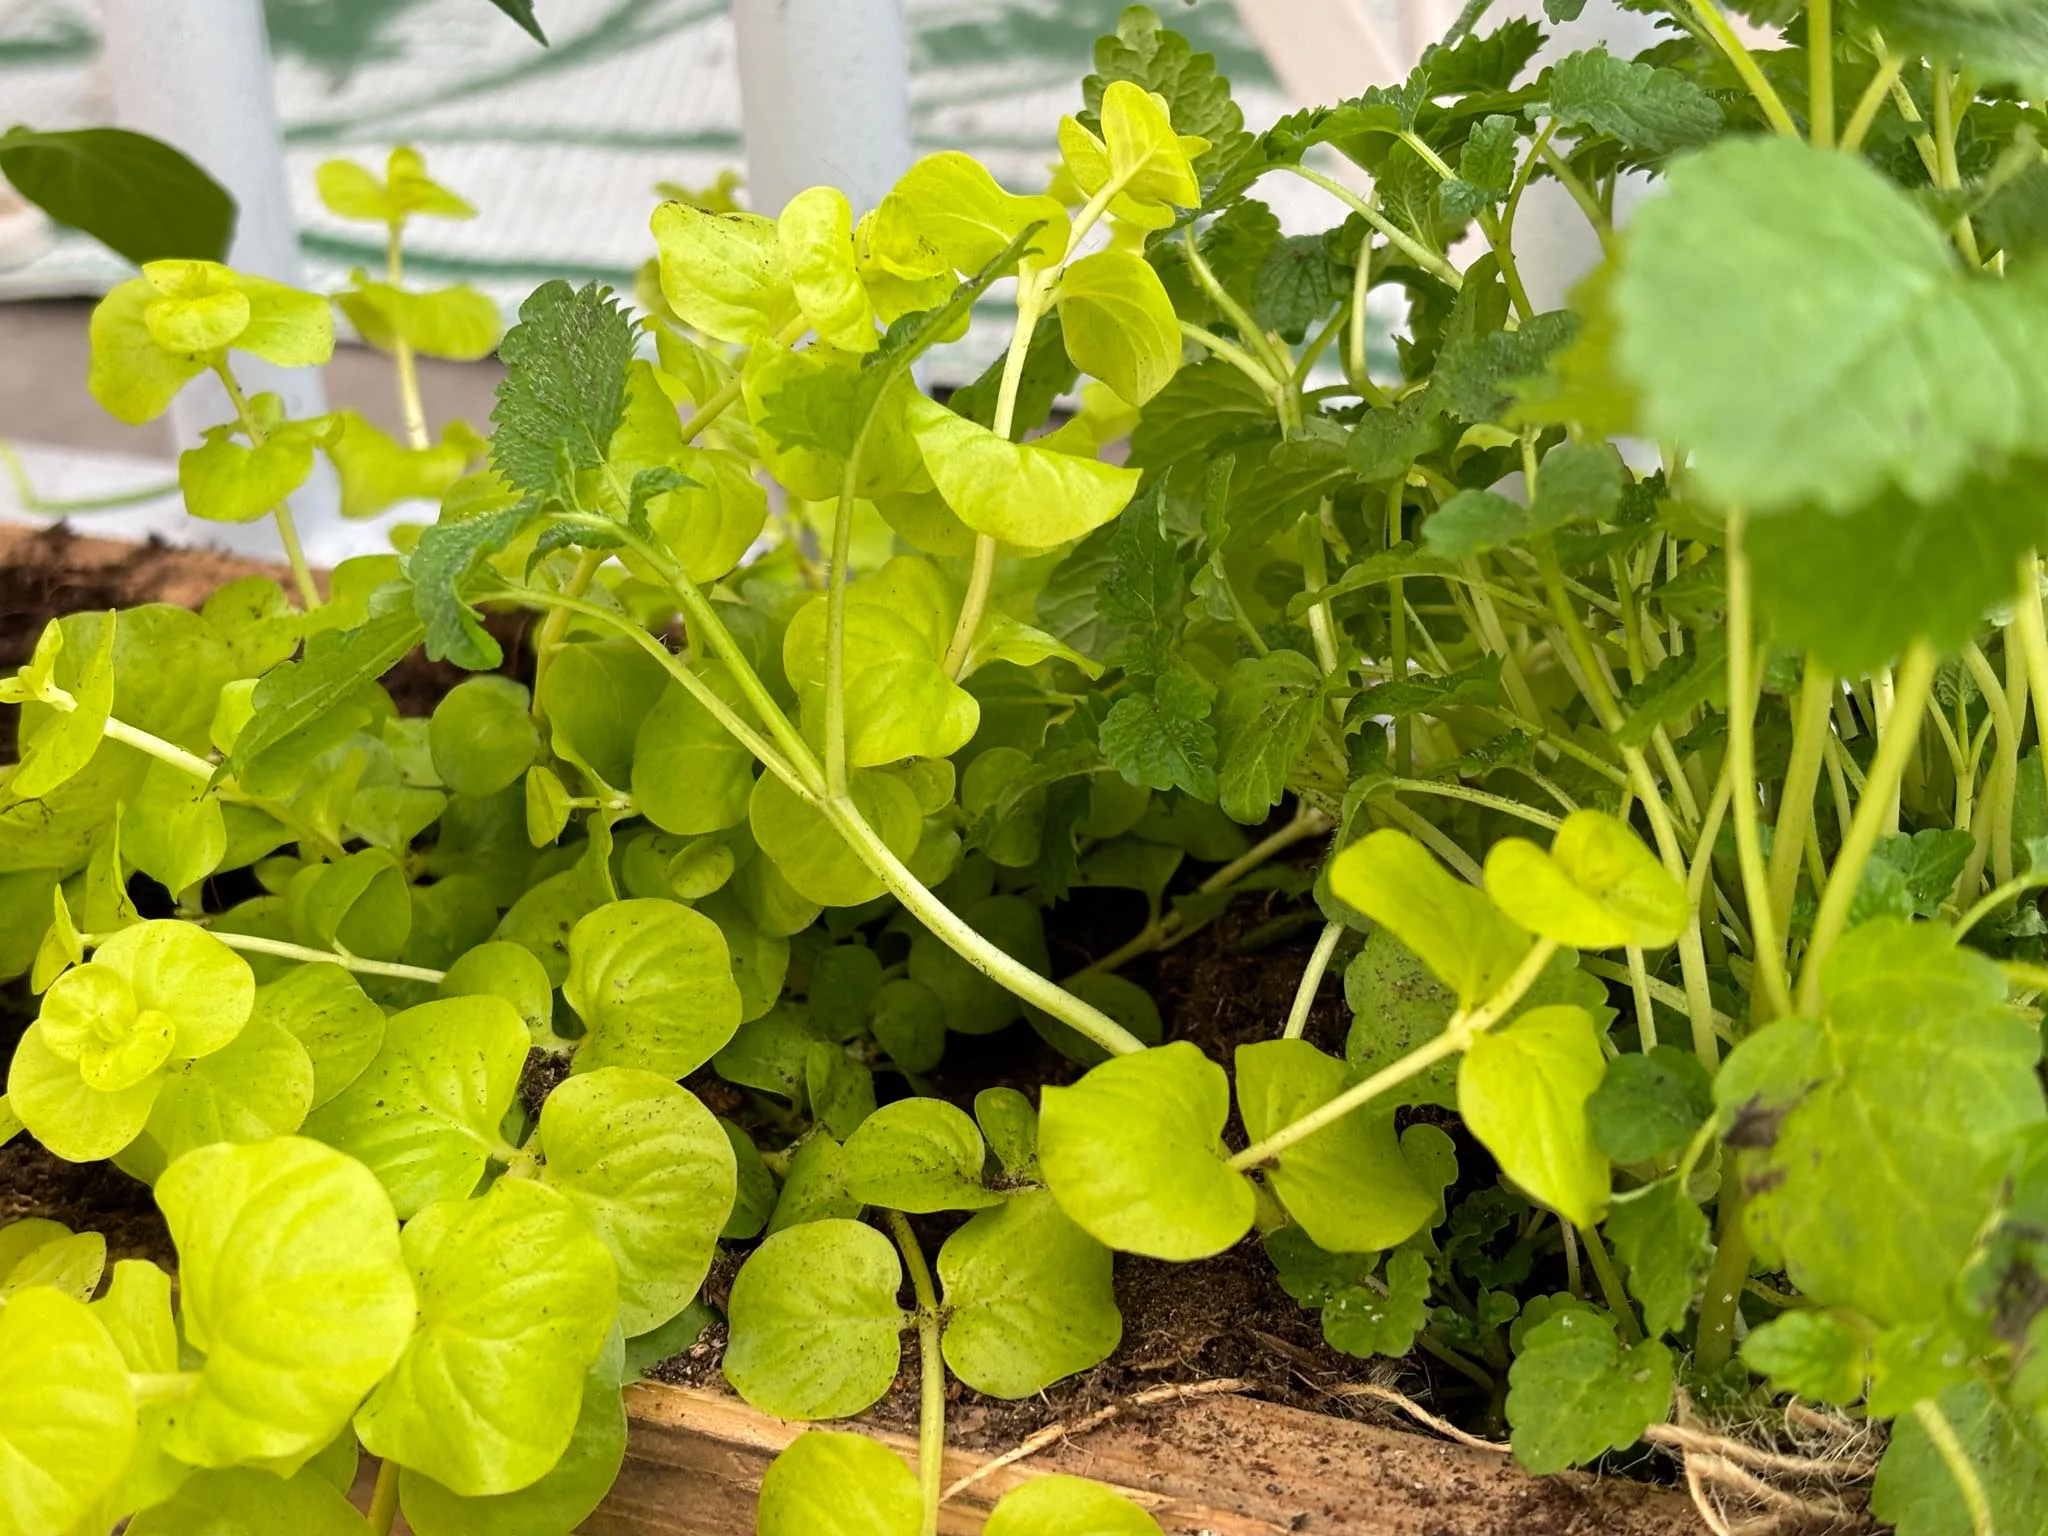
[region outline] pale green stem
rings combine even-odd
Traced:
[[[404,424],[409,446],[415,450],[426,449],[431,443],[425,419],[414,352],[411,343],[402,335],[394,334],[393,354]],[[395,288],[401,283],[403,274],[402,222],[401,218],[390,221],[387,245],[387,271],[389,283]]]
[[[1448,260],[1425,247],[1350,189],[1334,179],[1301,164],[1289,164],[1282,168],[1321,188],[1344,203],[1418,265],[1444,282],[1455,291],[1462,288],[1463,276]]]
[[[303,608],[311,612],[323,605],[301,544],[288,501],[281,499],[273,509],[273,517],[299,592]],[[248,404],[223,355],[214,363],[214,370],[224,386],[253,447],[262,447],[267,437],[251,413]]]
[[[1183,321],[1178,324],[1181,335],[1194,341],[1241,372],[1266,394],[1276,397],[1282,388],[1266,368],[1242,348],[1202,327]]]
[[[1678,1012],[1688,1012],[1691,1005],[1687,992],[1655,977],[1648,977],[1646,983],[1650,997]],[[1580,968],[1608,980],[1623,984],[1632,984],[1633,980],[1626,966],[1583,953],[1579,960]],[[1709,1008],[1708,1017],[1717,1035],[1722,1038],[1733,1038],[1733,1020],[1727,1015]]]
[[[4,468],[13,484],[22,510],[30,513],[63,517],[76,514],[116,510],[178,494],[180,487],[175,479],[103,496],[50,501],[38,495],[20,458],[10,443],[0,438],[0,468]]]
[[[1457,800],[1485,807],[1554,832],[1563,825],[1559,817],[1519,801],[1457,782],[1401,778],[1388,781],[1388,787],[1396,792],[1428,795]]]
[[[1255,1169],[1443,1059],[1462,1053],[1477,1038],[1502,1019],[1536,981],[1559,946],[1553,939],[1539,938],[1494,996],[1475,1009],[1458,1011],[1445,1025],[1442,1033],[1416,1050],[1232,1157],[1229,1165],[1240,1171]]]
[[[1689,0],[1690,7],[1715,42],[1719,46],[1759,104],[1774,131],[1782,136],[1797,139],[1800,133],[1785,104],[1737,33],[1713,0]]]
[[[1642,1341],[1643,1333],[1618,1271],[1602,1240],[1597,1227],[1575,1228],[1567,1224],[1567,1231],[1574,1231],[1584,1246],[1609,1311],[1616,1318],[1623,1342],[1631,1346]]]
[[[1283,1032],[1284,1039],[1299,1039],[1303,1037],[1311,1010],[1321,983],[1344,931],[1344,924],[1332,922],[1325,925],[1300,980]]]
[[[208,928],[207,932],[231,949],[311,963],[330,963],[358,973],[438,984],[445,978],[446,972],[428,968],[362,958],[340,951],[328,951],[258,936]]]
[[[1477,861],[1433,823],[1394,797],[1372,802],[1387,818],[1419,840],[1469,883],[1477,886],[1483,884],[1483,872]]]
[[[1881,51],[1879,57],[1879,68],[1859,100],[1842,133],[1839,147],[1845,152],[1854,153],[1858,152],[1885,101],[1900,78],[1904,63],[1903,58]]]
[[[1954,1428],[1935,1400],[1924,1399],[1914,1404],[1914,1415],[1943,1462],[1969,1516],[1973,1536],[1996,1536],[1992,1505],[1977,1469],[1971,1461]]]
[[[1625,956],[1628,975],[1637,1014],[1639,1039],[1642,1051],[1646,1054],[1654,1050],[1658,1043],[1654,1012],[1654,1000],[1649,988],[1650,981],[1642,949],[1632,945],[1625,948]]]
[[[1603,249],[1610,248],[1614,237],[1611,222],[1599,200],[1571,168],[1566,160],[1546,143],[1540,153],[1543,161],[1585,216],[1601,242]]]
[[[2015,876],[2003,884],[1986,893],[1959,917],[1953,931],[1953,937],[1959,941],[1982,919],[2025,891],[2043,883],[2040,876],[2030,873]]]
[[[204,782],[211,782],[218,765],[139,728],[109,716],[102,726],[102,737],[124,744],[171,765]],[[46,684],[37,695],[37,701],[66,714],[74,712],[78,708],[75,696],[67,690],[53,684]]]
[[[937,1536],[944,1483],[943,1458],[945,1443],[945,1368],[942,1350],[939,1304],[928,1264],[905,1215],[892,1209],[883,1215],[904,1259],[916,1303],[915,1319],[919,1339],[921,1384],[919,1428],[918,1473],[922,1503],[921,1536]]]
[[[1811,142],[1818,148],[1832,148],[1834,144],[1836,111],[1833,48],[1833,0],[1808,0],[1807,8],[1809,67],[1809,114],[1811,122]]]
[[[1768,875],[1771,909],[1777,932],[1787,931],[1823,759],[1835,686],[1834,675],[1809,654],[1795,711],[1792,751],[1781,790]]]
[[[2025,656],[2027,678],[2039,734],[2048,744],[2048,625],[2044,625],[2039,586],[2039,564],[2031,550],[2020,562],[2021,585],[2015,605],[2015,626]],[[2048,746],[2038,754],[2043,766],[2044,779],[2048,779]]]
[[[1893,801],[1907,761],[1917,742],[1920,722],[1930,695],[1936,660],[1934,651],[1924,642],[1916,642],[1900,667],[1889,728],[1883,732],[1868,773],[1864,789],[1821,898],[1800,978],[1799,1003],[1801,1012],[1810,1017],[1819,1014],[1821,966],[1843,930],[1865,865],[1883,829],[1886,806]]]
[[[1127,1054],[1145,1050],[1144,1043],[1109,1016],[1008,955],[965,922],[915,877],[863,818],[850,800],[826,799],[821,805],[834,826],[906,909],[967,962],[1012,993],[1072,1027],[1113,1055]]]
[[[1057,272],[1045,274],[1019,273],[1016,322],[1006,356],[992,422],[993,433],[1006,441],[1011,437],[1023,369],[1044,298],[1057,277]],[[999,542],[991,534],[979,533],[976,538],[972,568],[962,605],[943,663],[947,676],[957,680],[964,671],[992,589]],[[847,492],[843,492],[835,530],[835,551],[850,535],[841,535],[840,528],[850,529],[852,518]],[[842,588],[841,606],[843,626],[843,558],[836,558],[832,580]],[[828,703],[838,692],[828,688]],[[850,465],[847,481],[850,490],[852,474]]]
[[[1791,1013],[1790,989],[1758,829],[1758,796],[1754,757],[1754,718],[1759,692],[1752,624],[1749,568],[1742,541],[1743,513],[1731,507],[1726,519],[1728,661],[1728,750],[1731,761],[1733,809],[1738,855],[1752,934],[1751,958],[1755,971],[1751,1016],[1756,1023]]]
[[[400,1485],[400,1463],[386,1457],[380,1464],[367,1517],[369,1527],[374,1536],[390,1536],[398,1508]]]
[[[2012,819],[2019,758],[2019,726],[2010,707],[2005,689],[1975,642],[1965,644],[1963,659],[1984,698],[1995,727],[1997,746],[1990,778],[1985,790],[1986,836],[1978,842],[1971,861],[1981,873],[1984,847],[1989,848],[1994,884],[2002,884],[2013,877],[2011,839]],[[1975,893],[1974,879],[1967,888],[1970,895]]]

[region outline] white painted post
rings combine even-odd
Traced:
[[[742,91],[742,121],[750,205],[759,212],[774,216],[796,192],[827,183],[844,191],[859,213],[877,204],[909,166],[912,157],[908,52],[902,0],[733,0]]]
[[[234,196],[239,211],[229,264],[297,287],[305,282],[289,188],[261,0],[102,0],[104,60],[119,124],[165,140],[191,156]],[[327,409],[322,378],[318,369],[282,369],[245,354],[235,355],[234,369],[246,392],[274,391],[292,416],[317,415]],[[186,387],[170,417],[177,448],[197,443],[201,428],[232,418],[232,409],[216,382],[203,378]],[[309,553],[320,559],[321,535],[335,524],[336,492],[324,464],[292,500]],[[206,540],[272,555],[280,551],[270,519],[244,525],[204,525]]]

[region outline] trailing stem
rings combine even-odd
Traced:
[[[304,608],[310,612],[322,606],[322,600],[303,549],[287,500],[281,499],[273,509],[273,517]],[[267,439],[267,434],[253,416],[246,398],[223,356],[212,367],[224,387],[253,448],[261,448]]]
[[[1472,1042],[1500,1021],[1542,973],[1558,946],[1554,939],[1540,938],[1495,995],[1477,1008],[1455,1014],[1436,1037],[1394,1063],[1232,1157],[1229,1165],[1240,1171],[1256,1168],[1440,1061],[1464,1052]]]
[[[943,1457],[945,1441],[945,1376],[938,1302],[930,1270],[910,1224],[902,1212],[885,1211],[885,1220],[902,1254],[915,1297],[920,1359],[920,1402],[918,1471],[922,1502],[922,1536],[936,1536],[943,1491]]]
[[[1743,514],[1730,508],[1726,525],[1728,657],[1728,743],[1737,849],[1752,933],[1751,956],[1756,982],[1751,994],[1752,1020],[1781,1017],[1791,1012],[1791,999],[1772,896],[1758,832],[1758,799],[1754,755],[1754,720],[1759,690],[1750,603],[1749,570],[1742,543]]]
[[[1301,978],[1283,1030],[1283,1039],[1301,1039],[1305,1033],[1307,1022],[1322,981],[1344,931],[1344,924],[1331,922],[1326,924]]]
[[[409,446],[416,451],[429,447],[431,441],[425,419],[414,350],[405,336],[394,331],[393,356],[399,391],[402,415]],[[390,222],[387,244],[387,263],[388,281],[394,288],[401,284],[403,275],[402,218]]]

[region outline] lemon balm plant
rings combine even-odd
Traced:
[[[321,177],[331,207],[389,229],[388,269],[336,300],[396,364],[407,442],[347,418],[295,423],[234,387],[232,353],[316,361],[332,342],[326,303],[201,262],[152,263],[95,317],[95,393],[138,420],[211,371],[237,414],[180,468],[196,516],[273,516],[326,452],[358,509],[438,495],[440,516],[392,556],[223,589],[199,614],[158,606],[59,620],[6,690],[22,719],[0,830],[7,964],[41,1001],[9,1069],[7,1115],[62,1158],[108,1158],[157,1189],[182,1279],[130,1261],[104,1290],[94,1238],[25,1222],[0,1233],[0,1380],[75,1383],[60,1414],[0,1389],[0,1497],[25,1530],[183,1530],[206,1508],[340,1532],[357,1443],[383,1459],[372,1529],[568,1531],[600,1498],[623,1454],[620,1381],[702,1330],[697,1294],[718,1242],[749,1245],[726,1302],[725,1376],[757,1408],[806,1421],[857,1415],[886,1393],[918,1339],[918,1466],[857,1435],[804,1435],[763,1485],[762,1531],[907,1536],[937,1529],[948,1371],[977,1392],[1023,1398],[1117,1349],[1116,1251],[1190,1263],[1253,1239],[1337,1351],[1431,1357],[1534,1471],[1598,1462],[1681,1411],[1753,1423],[1783,1393],[1898,1425],[1872,1497],[1907,1536],[2040,1525],[2041,884],[2048,883],[2048,639],[2041,616],[2046,36],[2031,5],[1756,4],[1782,44],[1753,51],[1711,0],[1673,0],[1664,43],[1633,61],[1596,47],[1535,70],[1539,25],[1466,23],[1401,83],[1249,133],[1210,61],[1137,8],[1102,43],[1046,193],[1013,194],[965,155],[931,155],[861,216],[826,187],[769,216],[667,202],[653,216],[659,284],[638,320],[600,286],[544,285],[506,335],[493,434],[427,440],[410,357],[479,355],[496,337],[474,296],[402,288],[405,221],[468,211],[410,155]],[[1225,1064],[1176,1039],[1126,966],[1185,939],[1256,887],[1317,929],[1293,1007]],[[1515,255],[1517,217],[1539,180],[1563,189],[1605,253],[1565,310],[1539,310]],[[1147,921],[1077,975],[1053,980],[1046,915],[1095,885],[1139,891]],[[1106,1489],[1045,1478],[998,1507],[994,1533],[1157,1529]],[[1046,1083],[946,1101],[928,1076],[1022,1019],[1046,1039]],[[1001,360],[942,402],[920,390],[914,364],[1006,293],[1015,324]],[[417,648],[475,674],[411,720],[377,681]],[[1259,195],[1269,177],[1307,180],[1330,199],[1334,228],[1287,235]],[[1308,1038],[1318,988],[1340,970],[1352,1018],[1343,1041]],[[1367,322],[1376,289],[1406,300],[1391,350]],[[682,1082],[738,1090],[724,1120]]]

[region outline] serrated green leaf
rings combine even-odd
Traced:
[[[1707,1219],[1675,1177],[1667,1178],[1615,1200],[1605,1222],[1605,1233],[1627,1271],[1630,1294],[1642,1305],[1645,1325],[1652,1337],[1678,1332],[1713,1254]]]
[[[1322,708],[1322,674],[1313,660],[1292,650],[1275,650],[1263,657],[1243,659],[1235,663],[1218,692],[1215,713],[1218,742],[1218,804],[1234,819],[1252,827],[1262,823],[1284,796],[1289,773],[1308,746]]]
[[[1512,1367],[1506,1408],[1517,1460],[1531,1472],[1548,1473],[1592,1461],[1604,1452],[1633,1444],[1650,1424],[1663,1421],[1669,1410],[1673,1384],[1673,1364],[1668,1348],[1655,1338],[1627,1348],[1619,1343],[1612,1318],[1583,1306],[1562,1310],[1527,1331]]]
[[[1158,677],[1149,693],[1127,693],[1113,704],[1100,729],[1101,750],[1128,782],[1160,790],[1181,788],[1198,799],[1211,802],[1218,796],[1215,729],[1206,722],[1212,703],[1202,683],[1184,672],[1172,671]]]
[[[1706,143],[1722,131],[1724,118],[1718,103],[1695,82],[1674,70],[1616,58],[1602,46],[1567,56],[1552,67],[1548,77],[1549,112],[1561,127],[1613,137],[1632,150],[1659,157]]]
[[[603,461],[624,413],[626,369],[633,352],[633,329],[624,311],[601,284],[591,283],[579,290],[558,279],[539,286],[521,305],[519,321],[507,332],[499,350],[507,370],[493,410],[492,464],[508,483],[532,496],[558,489],[562,454],[575,469],[590,469]]]
[[[1334,1290],[1323,1307],[1321,1324],[1325,1339],[1334,1348],[1360,1358],[1407,1355],[1427,1320],[1430,1279],[1428,1260],[1419,1252],[1404,1250],[1390,1257],[1384,1281],[1366,1279]]]
[[[1852,1404],[1863,1396],[1870,1373],[1871,1328],[1853,1314],[1839,1311],[1801,1308],[1787,1311],[1752,1330],[1741,1344],[1741,1360],[1753,1371],[1769,1379],[1771,1390],[1838,1405]]]

